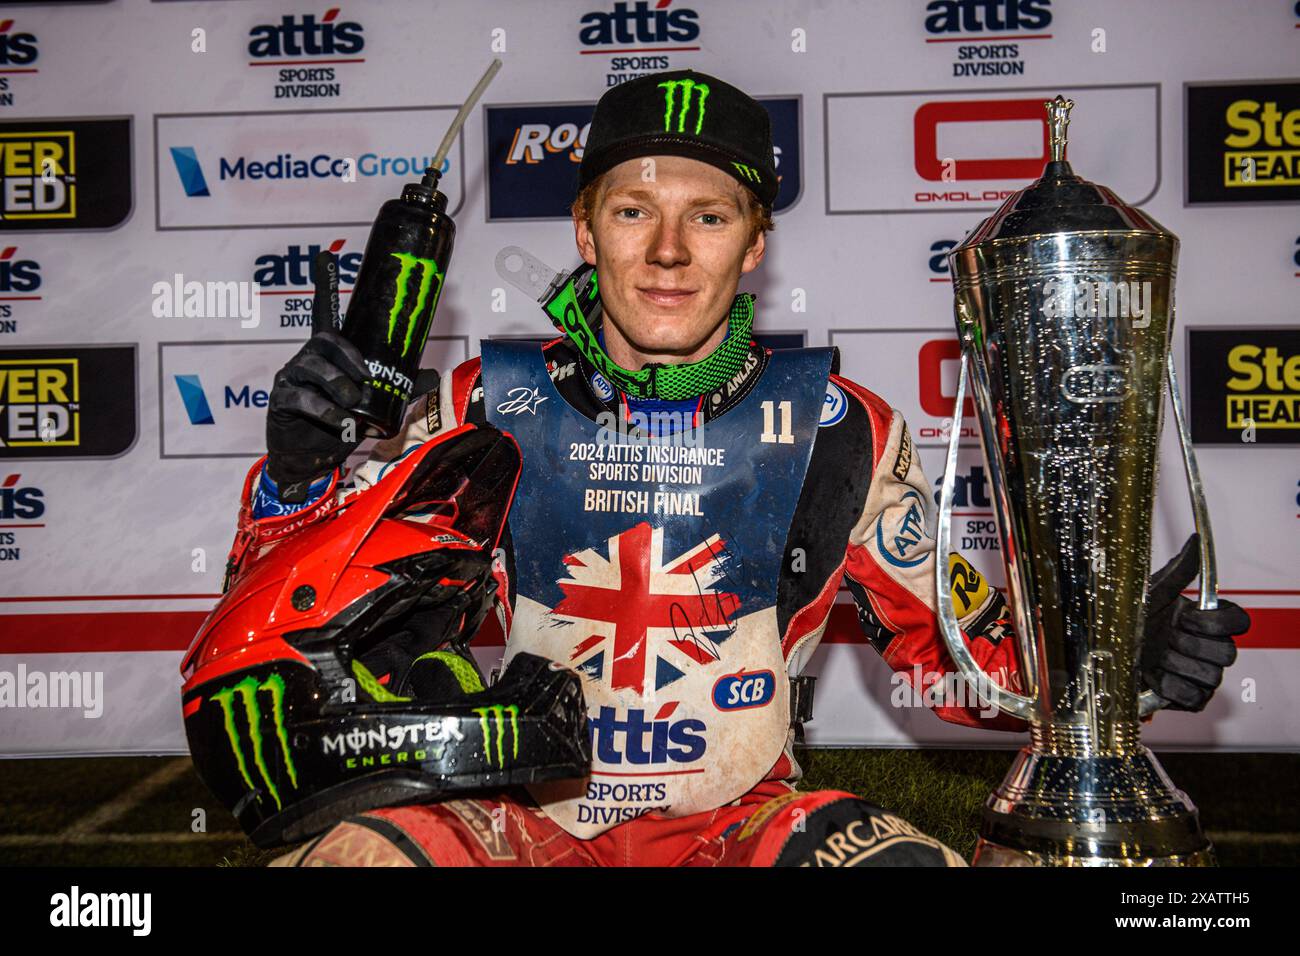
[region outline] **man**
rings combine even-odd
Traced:
[[[943,674],[953,670],[934,619],[932,497],[901,416],[879,397],[833,372],[829,350],[770,351],[751,341],[755,299],[737,292],[739,278],[762,263],[777,184],[768,115],[759,103],[715,77],[686,70],[643,77],[606,92],[593,117],[573,210],[576,244],[585,264],[547,306],[564,334],[540,349],[491,343],[414,406],[403,431],[355,472],[354,492],[373,486],[403,453],[461,422],[491,422],[517,437],[525,467],[504,540],[503,602],[511,616],[506,656],[528,650],[577,669],[583,677],[594,750],[591,778],[481,798],[385,809],[357,815],[281,861],[285,866],[343,863],[599,865],[963,865],[954,852],[897,818],[844,791],[795,792],[793,683],[822,636],[841,581],[852,590],[867,637],[895,670]],[[339,432],[366,372],[359,353],[335,334],[316,335],[277,377],[268,415],[268,459],[255,467],[256,500],[246,502],[240,534],[252,556],[284,534],[328,514],[351,449]],[[1149,669],[1159,688],[1193,710],[1204,705],[1236,651],[1220,616],[1193,638],[1169,626]],[[954,554],[954,602],[974,656],[985,670],[1020,688],[1004,601],[972,567]],[[1019,721],[944,702],[940,717],[973,726],[1020,730]],[[1153,619],[1172,618],[1177,584]]]

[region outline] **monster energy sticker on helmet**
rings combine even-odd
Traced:
[[[402,355],[407,355],[417,334],[417,327],[422,327],[423,331],[418,333],[419,343],[417,347],[422,352],[428,333],[431,319],[442,287],[444,275],[438,271],[434,260],[417,257],[407,253],[389,253],[402,264],[395,281],[396,287],[394,302],[390,311],[387,341],[390,347],[406,307],[409,280],[417,265],[420,270],[418,289],[414,303],[406,319]],[[435,278],[438,283],[429,302],[429,292]]]
[[[247,724],[253,759],[266,790],[274,800],[278,809],[283,809],[281,800],[266,760],[259,692],[266,692],[270,699],[272,721],[291,785],[297,789],[296,770],[289,747],[284,718],[284,680],[279,674],[271,674],[260,684],[255,676],[250,675],[233,686],[214,693],[209,699],[219,704],[223,710],[224,726],[241,776],[250,792],[258,789],[253,783],[245,758],[235,717],[235,696],[240,697]]]
[[[503,770],[505,762],[505,717],[509,716],[510,735],[512,739],[512,758],[518,758],[519,737],[518,722],[519,707],[515,705],[492,705],[473,709],[480,717],[480,726],[482,731],[485,757],[489,766],[493,764],[493,742],[495,737],[496,765]]]
[[[694,104],[695,119],[693,133],[699,135],[705,113],[705,103],[710,91],[708,85],[689,79],[680,79],[658,83],[659,87],[665,90],[664,132],[684,132],[688,114]],[[676,119],[676,130],[673,129],[673,112],[677,98],[676,94],[679,88],[682,92],[678,113]]]
[[[628,370],[614,363],[604,350],[578,301],[577,277],[573,276],[544,307],[552,320],[586,359],[610,382],[633,398],[678,401],[697,397],[720,387],[743,368],[749,352],[754,312],[754,297],[748,293],[740,293],[735,297],[730,311],[728,336],[712,353],[697,362],[672,365],[651,364],[637,371]],[[591,284],[583,293],[588,300],[595,299],[596,275],[591,272]]]

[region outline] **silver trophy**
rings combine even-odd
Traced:
[[[1201,546],[1201,608],[1217,607],[1213,545],[1208,514],[1185,422],[1170,347],[1178,238],[1105,188],[1079,179],[1064,158],[1070,100],[1048,101],[1051,159],[1038,181],[1016,193],[950,254],[961,365],[938,519],[937,554],[948,555],[961,413],[970,376],[1003,552],[1009,601],[1018,637],[1024,695],[1000,688],[975,662],[963,640],[953,608],[946,560],[935,561],[941,631],[959,671],[987,704],[1030,721],[1031,741],[985,806],[975,865],[1213,865],[1213,853],[1191,801],[1175,787],[1140,739],[1139,719],[1166,704],[1150,690],[1139,693],[1137,666],[1144,629],[1158,450],[1167,380]]]

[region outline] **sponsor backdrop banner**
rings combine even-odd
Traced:
[[[556,0],[546,3],[117,1],[75,5],[0,5],[0,750],[0,755],[183,752],[178,669],[183,650],[218,596],[243,476],[259,452],[271,376],[309,334],[313,257],[323,247],[337,253],[346,306],[373,215],[427,164],[456,109],[494,55],[505,63],[444,163],[442,182],[458,225],[456,248],[424,364],[446,368],[477,353],[479,339],[548,336],[543,313],[494,274],[495,253],[512,243],[563,269],[579,261],[566,214],[594,103],[604,89],[648,72],[691,66],[752,92],[771,112],[781,188],[765,263],[742,284],[758,296],[757,332],[771,345],[839,346],[845,372],[905,412],[930,483],[938,485],[946,427],[962,429],[954,541],[995,584],[1004,577],[974,418],[951,422],[957,361],[945,254],[1005,197],[1040,173],[1048,143],[1042,101],[1060,91],[1076,101],[1069,151],[1081,175],[1110,186],[1181,236],[1174,346],[1214,521],[1223,593],[1251,610],[1255,627],[1209,709],[1201,715],[1159,713],[1145,735],[1158,747],[1297,750],[1300,740],[1300,24],[1292,0],[892,0],[884,1]],[[1010,746],[1018,739],[946,725],[916,701],[862,638],[846,592],[808,669],[820,677],[808,741],[824,745]],[[1192,529],[1176,442],[1166,422],[1155,547],[1161,565]],[[502,649],[487,643],[476,651],[490,667]]]

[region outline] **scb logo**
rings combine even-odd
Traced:
[[[776,686],[776,679],[773,671],[765,670],[751,673],[742,672],[723,676],[715,683],[712,693],[712,699],[716,708],[723,711],[731,711],[761,707],[770,703],[773,698]]]

